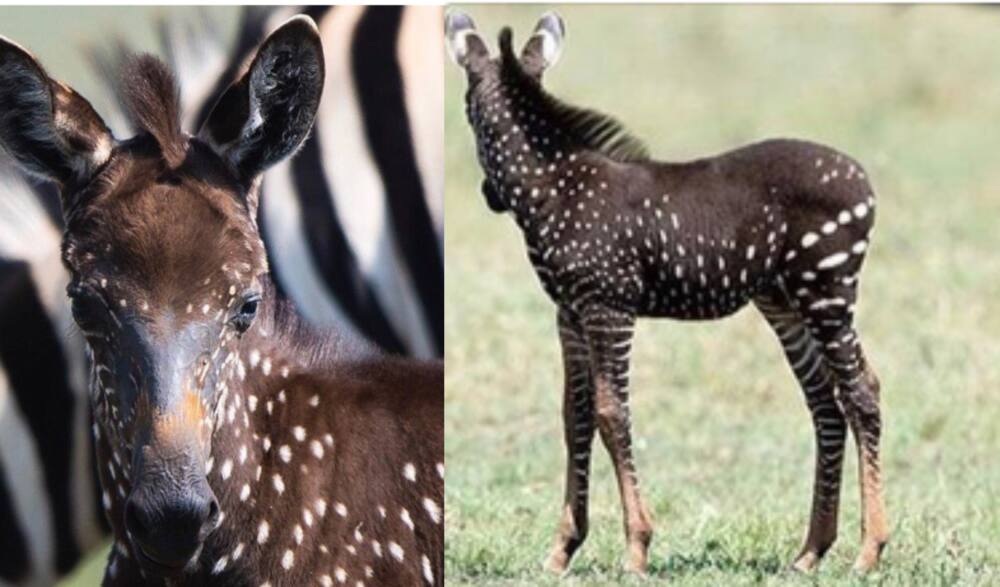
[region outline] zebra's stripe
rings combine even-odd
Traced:
[[[357,27],[351,48],[352,68],[357,85],[358,101],[365,106],[362,111],[365,130],[374,160],[384,181],[392,230],[391,235],[396,241],[397,252],[402,258],[406,268],[398,274],[410,280],[424,313],[423,322],[432,334],[433,352],[438,355],[443,348],[443,264],[417,166],[404,95],[402,74],[397,56],[398,33],[402,17],[402,7],[379,7],[365,12]],[[388,39],[386,31],[394,31]]]
[[[0,443],[0,512],[11,512],[12,515],[0,515],[0,554],[0,586],[6,585],[6,581],[18,582],[24,579],[29,571],[28,544],[18,515],[18,504],[13,493],[11,480],[12,474],[4,464],[4,447]],[[15,417],[4,407],[8,396],[7,383],[2,370],[0,370],[0,424],[6,428],[4,420]],[[4,433],[0,430],[0,442],[3,442]]]

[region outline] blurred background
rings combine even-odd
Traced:
[[[289,297],[310,322],[365,338],[390,353],[426,358],[440,357],[443,351],[443,114],[442,9],[438,7],[115,7],[99,8],[59,7],[0,7],[0,34],[30,50],[53,78],[69,84],[92,103],[120,140],[133,134],[118,109],[114,89],[122,48],[153,53],[171,65],[180,83],[184,130],[194,134],[218,97],[240,73],[265,35],[293,14],[305,12],[317,22],[324,45],[326,84],[314,131],[297,156],[270,169],[264,179],[259,222],[280,294]],[[10,169],[0,157],[0,584],[96,586],[103,575],[108,539],[93,468],[82,341],[73,326],[63,292],[68,278],[59,261],[61,214],[55,189]],[[21,336],[29,329],[48,346],[24,350]]]
[[[769,137],[802,137],[844,150],[865,164],[877,192],[879,215],[862,280],[857,324],[882,385],[886,498],[893,535],[880,570],[866,581],[849,573],[860,539],[856,459],[849,448],[842,491],[840,537],[814,579],[784,572],[797,552],[807,524],[813,471],[813,433],[802,395],[772,333],[753,308],[718,322],[640,321],[632,356],[632,409],[640,479],[656,522],[650,574],[675,585],[815,584],[994,585],[1000,582],[1000,466],[1000,230],[1000,132],[1000,54],[995,49],[1000,12],[987,6],[556,6],[568,27],[561,60],[545,74],[545,87],[572,104],[612,113],[648,145],[657,159],[680,160],[706,156]],[[447,573],[449,585],[641,584],[620,573],[624,544],[618,495],[606,453],[595,442],[590,534],[562,583],[541,571],[562,508],[564,465],[561,416],[562,377],[553,303],[543,294],[513,220],[490,213],[478,189],[482,178],[464,111],[465,74],[451,62],[446,69],[446,314]],[[493,48],[501,25],[511,25],[518,52],[547,6],[464,6]]]

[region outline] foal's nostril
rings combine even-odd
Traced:
[[[204,540],[209,535],[216,530],[219,525],[220,519],[220,509],[217,501],[213,496],[208,506],[209,507],[208,514],[202,526],[200,534],[201,539]]]

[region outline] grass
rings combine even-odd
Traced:
[[[546,74],[546,86],[569,101],[614,113],[662,159],[680,160],[715,153],[766,137],[791,136],[816,140],[849,152],[865,164],[879,194],[879,219],[862,280],[858,325],[869,356],[883,382],[885,495],[894,536],[879,571],[862,579],[849,571],[859,545],[859,505],[853,449],[845,465],[840,538],[814,577],[794,576],[783,570],[796,553],[807,522],[813,461],[812,427],[796,384],[770,331],[752,309],[719,323],[640,322],[633,354],[633,411],[639,473],[658,528],[651,551],[652,579],[678,585],[988,585],[1000,583],[1000,359],[1000,233],[995,227],[1000,214],[1000,135],[992,128],[1000,118],[1000,55],[994,49],[1000,13],[986,8],[855,6],[580,6],[560,8],[569,29],[561,62]],[[541,572],[561,508],[564,458],[560,417],[561,377],[553,305],[544,295],[527,261],[521,236],[510,218],[491,215],[478,191],[481,178],[463,108],[464,77],[451,65],[446,76],[446,316],[447,576],[449,585],[586,585],[641,584],[620,572],[624,545],[617,491],[604,449],[594,449],[590,537],[562,582]],[[492,43],[500,26],[511,24],[518,44],[526,39],[542,7],[475,6],[467,9]]]

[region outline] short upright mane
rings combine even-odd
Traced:
[[[175,168],[184,160],[187,148],[187,141],[181,129],[179,91],[175,78],[166,65],[154,56],[147,54],[140,54],[125,59],[121,71],[121,81],[119,89],[126,112],[136,130],[148,132],[155,138],[168,165]]]
[[[536,105],[565,132],[584,146],[620,162],[638,162],[650,160],[647,148],[641,140],[629,134],[620,122],[613,117],[594,110],[569,105],[548,93],[537,80],[525,73],[512,49],[512,32],[508,26],[501,30],[499,37],[503,80],[516,84],[523,92],[527,93]]]

